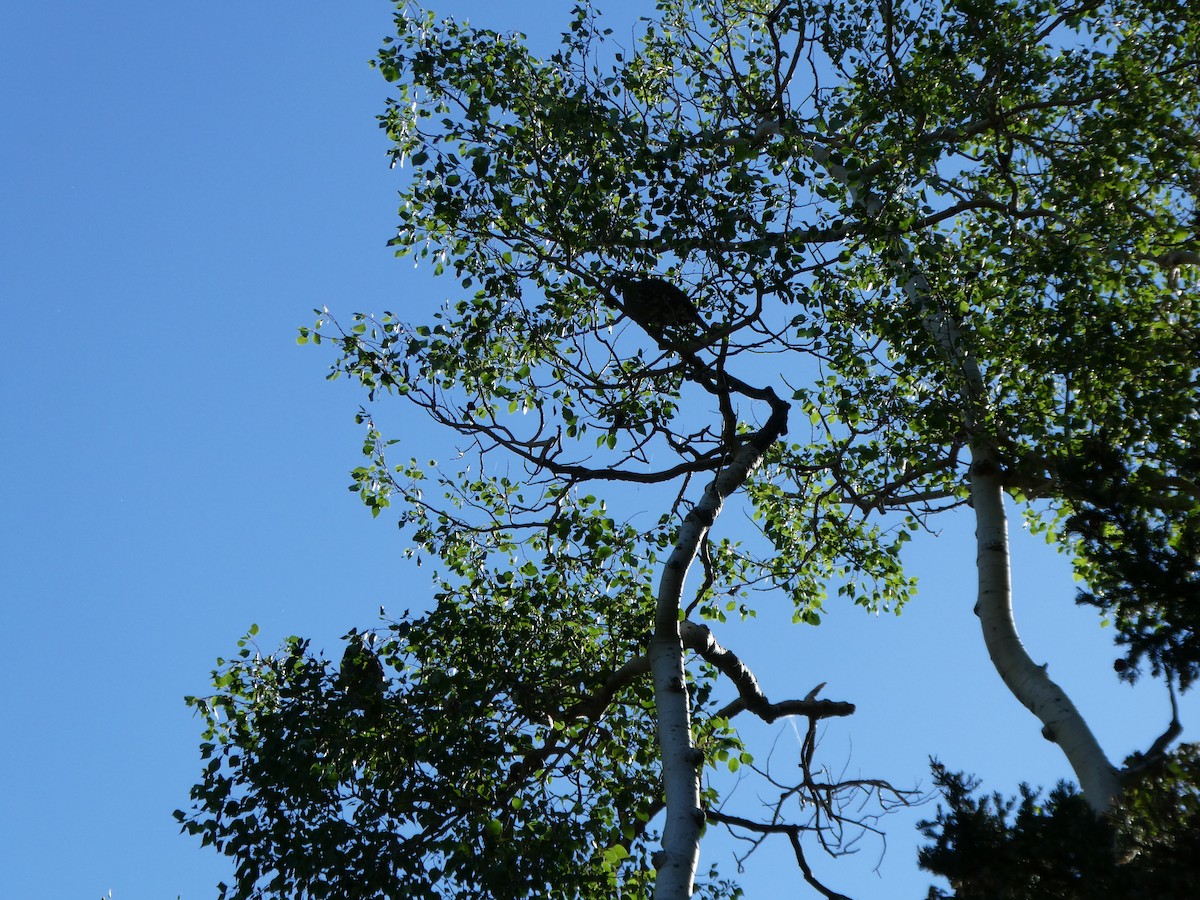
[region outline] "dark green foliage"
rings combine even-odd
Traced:
[[[376,646],[390,673],[386,684],[376,680],[377,659],[360,634],[352,633],[341,673],[295,638],[277,655],[254,654],[248,646],[214,673],[215,696],[188,700],[206,721],[203,779],[192,790],[193,807],[176,814],[185,829],[236,860],[236,882],[220,891],[227,898],[479,897],[484,898],[619,896],[636,890],[646,871],[645,803],[655,797],[652,749],[631,725],[645,716],[646,697],[631,691],[602,728],[588,717],[558,721],[569,695],[553,703],[519,669],[553,651],[554,640],[531,638],[524,657],[511,657],[479,631],[490,626],[478,616],[446,605],[425,620],[397,622]],[[481,648],[449,667],[439,654],[474,630]],[[584,773],[576,757],[585,742],[600,763]],[[364,687],[377,692],[364,716]],[[615,866],[625,860],[631,862],[618,880]]]
[[[1083,799],[1070,785],[1060,784],[1043,804],[1037,793],[1022,784],[1020,802],[997,795],[974,797],[978,782],[934,764],[935,781],[946,797],[948,809],[939,809],[935,821],[919,823],[924,836],[935,842],[921,850],[919,857],[922,868],[946,878],[954,889],[949,895],[931,888],[930,898],[953,897],[962,900],[995,900],[1091,898],[1095,895],[1089,886],[1111,877],[1114,866],[1110,828],[1093,814]]]
[[[1142,660],[1149,661],[1151,674],[1172,676],[1186,689],[1200,673],[1200,511],[1189,505],[1162,501],[1162,496],[1179,484],[1200,483],[1200,458],[1183,458],[1163,475],[1129,461],[1127,451],[1103,437],[1089,443],[1088,450],[1063,471],[1063,480],[1075,511],[1067,520],[1067,529],[1078,536],[1083,546],[1089,587],[1078,595],[1077,602],[1099,608],[1116,622],[1117,641],[1128,649],[1116,667],[1126,680],[1136,680]]]
[[[919,853],[921,867],[950,881],[950,893],[931,887],[929,899],[984,900],[1171,900],[1194,895],[1200,875],[1200,758],[1195,744],[1184,746],[1130,780],[1118,805],[1106,818],[1095,814],[1072,784],[1060,783],[1046,797],[1022,784],[1019,799],[977,794],[978,781],[933,763],[934,778],[946,801],[934,820],[920,823],[922,834],[931,841]]]
[[[1090,0],[1073,10],[1030,0],[838,0],[658,0],[652,15],[614,36],[588,3],[573,5],[557,48],[531,48],[523,36],[472,27],[402,2],[376,65],[395,90],[380,121],[405,176],[393,249],[445,276],[444,308],[353,315],[344,328],[324,310],[299,339],[336,348],[333,371],[443,427],[461,455],[438,463],[401,427],[392,438],[364,407],[364,457],[351,486],[375,516],[395,507],[412,557],[435,561],[436,608],[371,642],[354,632],[340,672],[297,640],[280,656],[244,654],[215,673],[215,697],[190,701],[206,717],[205,770],[183,824],[238,862],[234,897],[643,897],[655,878],[648,825],[661,806],[654,690],[641,671],[653,624],[752,615],[756,597],[792,603],[795,620],[816,625],[829,592],[872,609],[899,609],[915,592],[900,555],[910,536],[968,500],[965,472],[976,453],[1018,501],[1041,497],[1070,520],[1092,601],[1114,616],[1134,669],[1141,659],[1187,684],[1196,673],[1197,335],[1196,293],[1166,260],[1196,252],[1200,24],[1184,0]],[[1134,846],[1170,879],[1191,872],[1173,841],[1181,821],[1141,813],[1120,827],[1096,821],[1072,790],[976,802],[966,781],[941,773],[951,807],[928,826],[927,866],[953,876],[964,896],[1092,896],[1134,871],[1111,847]],[[681,656],[680,675],[661,689],[677,698],[689,678],[694,702],[665,732],[686,736],[710,764],[747,761],[730,716],[716,715],[718,673]],[[732,471],[740,480],[717,509],[705,491]],[[705,780],[701,800],[712,811],[731,798]],[[1179,762],[1183,806],[1194,770]],[[695,562],[693,584],[667,580]],[[705,341],[675,340],[712,322]]]

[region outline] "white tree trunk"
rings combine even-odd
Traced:
[[[909,300],[921,311],[925,329],[946,361],[952,363],[960,378],[959,394],[965,428],[972,438],[971,493],[977,524],[978,597],[975,610],[979,617],[990,658],[1007,687],[1043,724],[1042,734],[1063,749],[1090,806],[1101,813],[1110,807],[1120,789],[1118,772],[1108,760],[1086,722],[1062,689],[1049,678],[1045,667],[1033,663],[1020,640],[1013,619],[1007,526],[1003,502],[1002,471],[977,427],[987,404],[987,388],[979,363],[965,346],[957,323],[943,312],[930,293],[929,284],[898,236],[887,261]],[[813,146],[813,157],[849,192],[852,202],[869,216],[878,215],[882,203],[857,176],[832,160],[825,148]]]
[[[699,774],[691,739],[690,707],[683,661],[683,649],[676,620],[674,638],[669,632],[653,636],[649,653],[655,693],[657,728],[662,764],[665,813],[662,847],[654,860],[657,871],[654,894],[655,900],[685,900],[691,896],[699,858],[699,843],[704,814],[700,805]]]
[[[978,598],[975,611],[980,620],[987,650],[994,666],[1011,693],[1041,721],[1043,736],[1059,745],[1067,757],[1089,805],[1099,813],[1108,810],[1120,789],[1117,770],[1109,761],[1086,722],[1065,693],[1048,675],[1046,667],[1033,662],[1020,640],[1013,615],[1007,521],[998,466],[983,453],[973,453],[970,485],[977,526]]]
[[[657,871],[653,900],[686,900],[692,895],[699,858],[699,843],[706,816],[700,802],[700,752],[692,744],[691,718],[680,626],[684,580],[707,532],[720,513],[726,498],[743,486],[768,449],[787,429],[788,405],[779,400],[771,390],[758,391],[743,385],[739,390],[745,395],[769,402],[772,412],[765,426],[743,444],[729,464],[716,475],[693,510],[685,517],[660,579],[654,628],[649,651],[655,696],[657,730],[662,764],[665,813],[662,847],[653,860]]]

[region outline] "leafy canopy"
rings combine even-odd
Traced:
[[[352,485],[373,514],[395,507],[413,556],[438,560],[434,610],[390,623],[372,648],[388,674],[382,703],[366,703],[298,638],[276,655],[244,652],[216,672],[216,695],[190,701],[206,716],[205,769],[184,826],[238,860],[233,896],[642,896],[654,878],[655,818],[660,811],[656,695],[645,678],[646,640],[662,618],[752,616],[758,597],[788,597],[798,621],[817,624],[829,588],[869,609],[899,609],[914,593],[899,551],[933,516],[965,505],[967,453],[983,450],[1041,529],[1074,553],[1092,602],[1112,614],[1131,656],[1188,683],[1199,662],[1184,591],[1194,584],[1197,310],[1185,269],[1196,257],[1200,26],[1185,0],[967,0],[887,2],[664,0],[630,32],[616,33],[589,4],[575,6],[559,48],[539,57],[522,36],[475,28],[402,3],[376,65],[396,90],[381,121],[404,179],[394,250],[442,273],[451,299],[424,324],[400,312],[355,315],[344,327],[324,310],[299,340],[334,343],[334,372],[359,380],[372,400],[399,396],[454,436],[458,461],[437,464],[385,432],[377,405],[360,411],[366,459]],[[752,765],[734,718],[757,703],[743,672],[687,627],[691,741],[702,759],[704,815],[762,836],[724,800],[715,769]],[[769,827],[791,838],[804,871],[803,834],[836,849],[844,825],[838,790],[785,790]],[[696,311],[662,328],[631,307],[624,286],[650,277],[678,288]],[[690,534],[702,576],[686,598],[655,589]],[[1161,553],[1170,596],[1150,594],[1145,548]],[[721,704],[719,674],[738,686],[737,699]],[[725,529],[724,502],[751,524]],[[717,503],[710,488],[736,474]],[[735,890],[714,877],[712,894]]]

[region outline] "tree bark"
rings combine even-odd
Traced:
[[[1049,678],[1045,667],[1033,663],[1020,640],[1013,617],[1007,523],[1003,502],[1002,470],[978,428],[987,404],[987,389],[978,361],[965,346],[958,323],[945,314],[933,298],[927,281],[899,236],[895,234],[886,260],[910,302],[921,311],[923,326],[944,358],[957,369],[964,427],[971,438],[970,490],[976,517],[978,594],[976,606],[989,656],[1009,691],[1043,723],[1042,736],[1058,744],[1066,755],[1089,805],[1100,813],[1110,808],[1120,788],[1117,770],[1112,766],[1084,719],[1062,689]],[[834,161],[825,149],[814,145],[813,156],[849,192],[852,203],[870,217],[877,217],[883,205],[861,178]]]
[[[1008,531],[999,468],[984,453],[974,452],[969,486],[976,517],[978,596],[975,612],[979,618],[990,659],[1010,692],[1043,723],[1042,735],[1062,749],[1077,777],[1086,800],[1095,811],[1103,813],[1110,808],[1120,789],[1118,771],[1109,761],[1085,720],[1062,689],[1048,675],[1046,666],[1037,665],[1028,654],[1019,636],[1013,616]]]
[[[680,620],[683,589],[688,569],[696,557],[704,537],[720,513],[726,498],[743,486],[774,441],[787,432],[788,404],[778,399],[770,389],[759,391],[745,387],[744,393],[769,402],[772,411],[766,425],[751,437],[705,490],[698,504],[684,519],[673,550],[665,565],[659,585],[654,629],[649,651],[656,706],[656,723],[662,763],[665,815],[661,850],[655,855],[656,879],[653,900],[686,900],[692,895],[699,858],[699,843],[706,816],[700,804],[700,766],[703,761],[693,743]]]

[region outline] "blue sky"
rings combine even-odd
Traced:
[[[396,612],[428,600],[425,573],[409,567],[386,515],[374,521],[346,489],[362,438],[352,416],[363,399],[346,383],[327,384],[322,350],[296,346],[295,333],[322,304],[337,312],[430,309],[449,292],[388,250],[402,174],[389,170],[376,122],[388,87],[366,64],[391,24],[388,3],[9,3],[0,15],[0,110],[3,114],[0,291],[7,332],[1,578],[5,740],[0,748],[8,894],[20,898],[210,898],[229,868],[219,856],[181,835],[172,819],[197,771],[198,728],[181,697],[206,690],[207,672],[253,622],[266,649],[295,632],[328,647],[350,627],[371,625],[381,604]],[[913,571],[923,578],[920,596],[900,618],[833,608],[821,628],[783,627],[788,611],[765,609],[746,629],[721,628],[719,637],[753,663],[771,696],[801,695],[826,680],[825,696],[857,702],[859,714],[829,727],[822,750],[829,764],[907,784],[925,781],[928,754],[984,775],[990,788],[1012,791],[1021,779],[1049,785],[1070,772],[990,668],[971,608],[974,552],[967,520],[914,547]],[[1112,649],[1092,614],[1073,608],[1069,568],[1035,539],[1017,536],[1017,617],[1026,642],[1083,709],[1113,760],[1149,743],[1167,723],[1165,692],[1119,685],[1111,673]],[[813,864],[834,886],[857,897],[922,897],[929,878],[915,869],[913,820],[931,808],[889,821],[889,849],[876,878],[877,844],[867,843],[855,861]],[[448,0],[438,8],[495,27],[555,33],[571,4],[541,1],[516,7]],[[800,883],[785,854],[752,862],[745,882],[754,898]],[[1200,722],[1200,704],[1188,697],[1184,715]],[[608,3],[614,18],[643,4]]]

